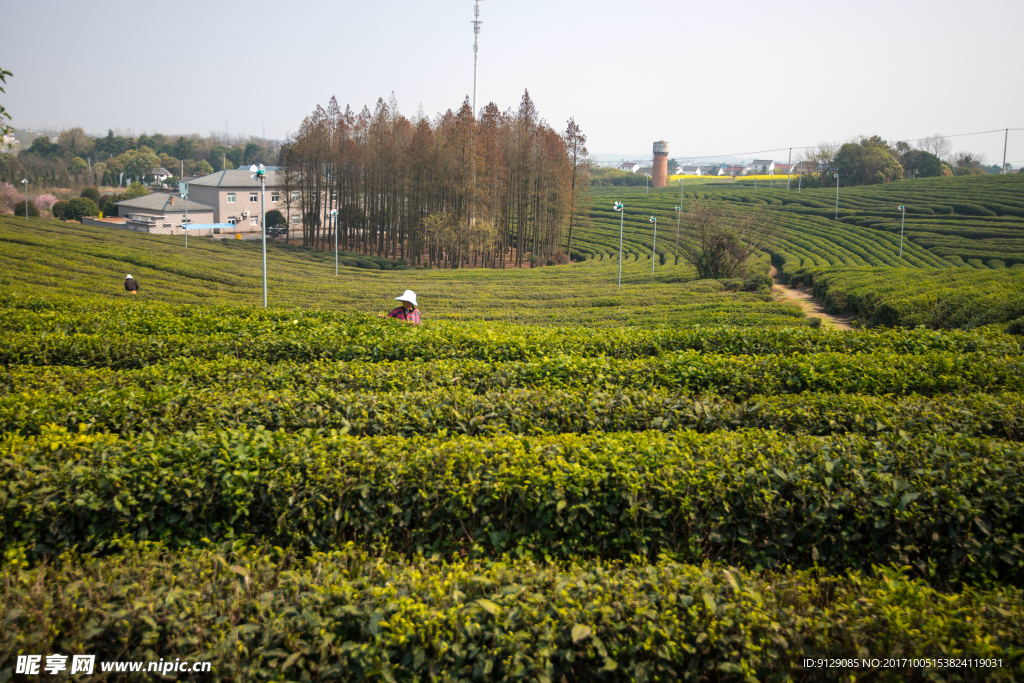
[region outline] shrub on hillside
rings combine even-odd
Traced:
[[[550,257],[548,260],[547,265],[565,265],[569,263],[569,256],[561,249],[557,249]]]
[[[98,203],[98,207],[105,216],[116,216],[118,213],[116,203],[126,198],[123,194],[106,194],[108,195],[103,195]]]
[[[771,288],[773,281],[771,277],[764,274],[759,274],[747,279],[743,283],[743,291],[758,291],[764,288]]]
[[[26,206],[27,208],[29,217],[39,217],[39,210],[33,203],[23,200],[14,206],[14,215],[24,217],[26,214]]]
[[[98,205],[100,200],[100,194],[97,188],[93,187],[84,187],[80,193],[80,197],[88,198]]]
[[[65,211],[68,204],[67,200],[59,200],[51,207],[52,217],[63,220],[65,217]]]
[[[1021,317],[1009,322],[1004,331],[1009,334],[1020,335],[1024,335],[1024,317]]]
[[[81,221],[82,218],[88,216],[99,216],[99,208],[91,199],[83,197],[79,197],[69,200],[64,210],[64,216],[65,220],[76,220]]]
[[[730,279],[722,280],[724,288],[729,291],[738,291],[744,289],[744,280],[741,278],[734,278]]]

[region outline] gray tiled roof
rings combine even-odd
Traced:
[[[260,188],[260,180],[251,178],[252,174],[249,170],[223,170],[190,181],[190,185],[226,187]],[[277,171],[267,171],[265,184],[269,187],[277,185]]]
[[[136,198],[117,202],[117,206],[124,206],[129,208],[153,210],[167,213],[178,212],[185,213],[185,200],[171,194],[161,193],[154,193]],[[213,211],[212,207],[189,200],[188,205],[189,211]],[[175,199],[174,204],[170,204],[170,199]]]

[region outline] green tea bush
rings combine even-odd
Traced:
[[[1018,525],[1024,502],[1005,493],[1024,486],[1024,449],[1018,444],[953,436],[794,437],[768,431],[701,434],[694,432],[580,435],[357,439],[334,432],[271,433],[259,428],[193,433],[125,442],[111,435],[86,435],[53,428],[36,437],[8,437],[3,445],[0,475],[6,483],[0,544],[4,550],[22,548],[36,559],[75,547],[84,552],[112,551],[120,538],[158,539],[184,546],[253,536],[271,544],[309,550],[330,548],[346,542],[404,552],[466,553],[481,557],[509,554],[551,559],[655,557],[664,551],[691,563],[712,557],[747,566],[824,565],[838,570],[894,561],[949,580],[1019,582],[1024,576],[1023,536]]]
[[[773,284],[773,280],[769,275],[759,274],[747,279],[743,282],[743,289],[746,291],[758,291],[764,288],[771,288]]]
[[[210,662],[214,678],[236,680],[529,680],[533,681],[780,680],[787,678],[841,681],[868,671],[848,664],[865,658],[931,658],[930,666],[912,670],[951,680],[1016,680],[1023,676],[1021,622],[1024,618],[1024,600],[1018,589],[1002,587],[945,594],[893,567],[829,577],[815,570],[752,574],[733,567],[683,565],[666,558],[650,564],[579,561],[564,565],[510,558],[489,562],[370,555],[348,548],[299,559],[285,551],[232,545],[172,554],[158,544],[131,545],[120,558],[75,558],[33,569],[7,568],[0,576],[0,613],[6,626],[0,634],[0,670],[11,671],[17,654],[97,654],[96,670],[110,660]],[[992,660],[986,668],[959,668],[946,658]],[[805,659],[822,657],[848,665],[809,670]],[[878,676],[881,681],[907,680],[910,668],[897,667]]]

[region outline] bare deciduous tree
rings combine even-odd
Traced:
[[[589,171],[590,161],[586,145],[586,138],[572,116],[568,123],[564,138],[567,154],[572,168],[570,195],[569,227],[566,251],[571,260],[571,242],[578,206],[586,203],[589,193]]]
[[[580,168],[574,168],[565,140],[540,118],[527,92],[518,109],[502,112],[491,102],[476,118],[467,101],[456,111],[448,110],[431,121],[419,114],[411,121],[399,112],[396,98],[379,99],[373,112],[366,107],[357,115],[347,106],[343,112],[333,97],[325,110],[319,106],[289,141],[280,165],[289,167],[302,191],[303,244],[321,249],[328,244],[330,209],[339,209],[339,244],[346,249],[449,268],[476,265],[504,267],[508,259],[521,266],[526,259],[544,265],[560,252],[565,226],[571,227],[586,180]],[[580,148],[585,139],[578,127],[574,128]],[[579,163],[586,159],[585,150],[579,149]]]
[[[744,212],[728,216],[723,213],[722,208],[709,202],[692,202],[683,219],[686,241],[682,244],[683,257],[695,268],[702,279],[737,277],[745,274],[745,267],[748,261],[756,252],[764,250],[773,244],[778,235],[778,229],[773,219],[763,211]]]
[[[917,144],[919,149],[933,154],[943,161],[948,161],[952,151],[952,145],[949,139],[938,133],[934,135],[920,140]]]

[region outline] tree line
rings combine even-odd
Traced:
[[[281,148],[278,175],[286,203],[297,191],[298,203],[287,210],[302,217],[302,244],[319,249],[333,248],[336,229],[339,248],[434,267],[547,265],[568,262],[573,228],[580,223],[589,179],[586,137],[572,118],[563,133],[556,132],[540,116],[527,91],[516,109],[501,111],[492,101],[475,116],[467,98],[455,113],[450,109],[431,121],[420,112],[411,119],[401,114],[393,94],[388,102],[380,98],[372,112],[366,106],[358,113],[347,105],[343,110],[333,96],[326,109],[318,106]]]
[[[839,180],[844,185],[856,185],[884,183],[906,178],[915,178],[991,174],[1000,172],[999,165],[985,166],[985,155],[967,151],[954,152],[948,138],[937,134],[917,141],[915,147],[902,140],[892,144],[878,136],[861,136],[842,144],[824,142],[800,155],[799,160],[812,164],[816,170],[803,180],[805,186],[835,186],[835,173],[839,173]]]
[[[175,176],[169,181],[176,183],[183,170],[186,175],[203,175],[224,169],[233,169],[244,164],[275,164],[277,156],[278,143],[257,138],[232,138],[214,135],[203,137],[197,134],[172,136],[158,133],[137,136],[117,134],[110,129],[105,136],[92,137],[79,127],[61,130],[53,141],[49,135],[38,135],[29,141],[25,133],[18,133],[26,146],[16,154],[9,150],[0,152],[0,181],[16,183],[27,177],[34,188],[70,188],[84,185],[127,186],[132,182],[148,182],[152,180],[151,169],[162,167]]]

